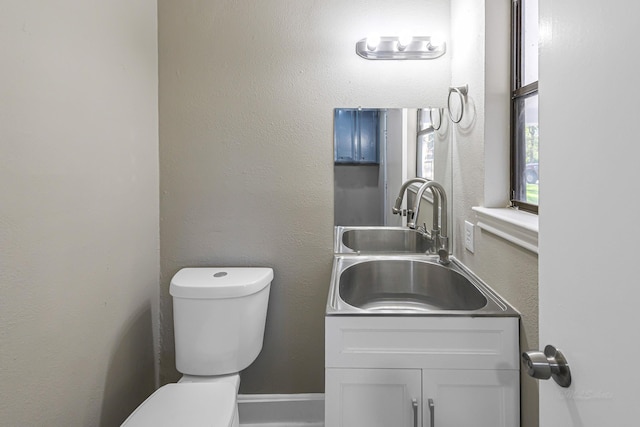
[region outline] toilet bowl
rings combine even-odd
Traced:
[[[201,426],[230,427],[237,427],[239,422],[237,415],[236,392],[230,384],[206,383],[176,383],[166,385],[159,388],[136,409],[122,425],[128,427],[173,427],[182,426],[197,427]]]
[[[184,375],[177,383],[163,386],[145,400],[121,425],[127,427],[178,426],[238,427],[237,395],[240,381],[239,373],[253,362],[262,348],[270,285],[273,278],[273,270],[269,268],[183,268],[171,279],[170,290],[174,305],[174,327],[177,370]]]

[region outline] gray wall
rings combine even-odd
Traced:
[[[376,29],[382,34],[431,33],[450,39],[449,15],[479,18],[485,4],[454,2],[453,13],[442,0],[323,2],[278,0],[262,5],[248,0],[212,3],[159,1],[161,220],[161,309],[156,308],[158,273],[158,203],[156,2],[92,4],[70,0],[51,5],[22,1],[4,2],[1,20],[2,76],[0,184],[3,202],[0,206],[0,368],[0,417],[9,425],[111,425],[119,423],[154,387],[154,349],[158,318],[162,324],[162,382],[175,379],[169,278],[181,267],[191,265],[267,265],[275,268],[264,352],[243,377],[243,392],[307,392],[323,390],[323,314],[331,260],[333,214],[332,111],[333,107],[444,105],[448,84],[470,83],[477,123],[455,134],[455,233],[460,237],[462,221],[473,217],[470,207],[483,204],[483,143],[492,130],[484,128],[484,63],[484,52],[461,49],[452,67],[451,53],[436,61],[365,62],[353,53],[355,41]],[[478,231],[474,256],[458,248],[457,255],[523,313],[523,346],[537,347],[537,256]],[[524,382],[523,401],[525,425],[537,425],[537,395],[531,382]],[[472,46],[483,45],[482,29],[463,21]]]
[[[0,175],[0,414],[0,424],[8,426],[117,426],[155,387],[158,315],[159,228],[158,213],[157,26],[155,1],[130,1],[88,2],[77,0],[50,2],[8,0],[0,8]]]
[[[354,226],[375,225],[383,225],[384,221],[382,209],[384,198],[383,188],[384,184],[380,171],[382,168],[378,165],[343,165],[335,164],[334,169],[334,225]]]
[[[211,2],[159,0],[161,224],[161,325],[162,337],[161,382],[176,380],[171,301],[167,288],[171,277],[180,267],[203,265],[271,266],[275,269],[263,351],[254,364],[242,374],[241,393],[321,392],[324,388],[324,312],[332,259],[333,207],[333,109],[337,107],[372,106],[395,107],[444,104],[451,73],[449,56],[433,61],[365,61],[355,54],[355,43],[376,29],[382,34],[397,34],[405,30],[412,34],[437,33],[449,38],[449,2],[444,0],[390,2],[385,0],[325,1],[320,3],[310,0],[257,2],[249,0]]]

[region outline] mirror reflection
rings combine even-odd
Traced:
[[[437,181],[451,197],[451,151],[447,125],[442,108],[334,108],[334,225],[351,226],[406,226],[407,216],[392,214],[392,209],[402,184],[408,179],[419,177]],[[412,207],[419,185],[411,186],[403,202],[402,211]],[[432,221],[421,214],[428,216],[431,210],[422,208],[419,221]],[[426,203],[430,203],[431,195],[426,194]]]

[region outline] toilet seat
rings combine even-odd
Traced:
[[[168,384],[158,389],[141,404],[124,422],[120,427],[176,427],[180,426],[207,427],[229,427],[233,426],[236,409],[236,389],[228,383],[178,383],[176,384]]]

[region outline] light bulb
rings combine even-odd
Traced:
[[[366,38],[366,46],[369,51],[375,51],[380,42],[380,36],[376,35],[371,35]]]
[[[438,48],[442,44],[442,40],[440,38],[436,37],[430,37],[428,48],[430,50],[434,50]]]
[[[401,35],[398,40],[397,45],[399,51],[404,51],[408,45],[412,42],[413,37],[409,35]]]

